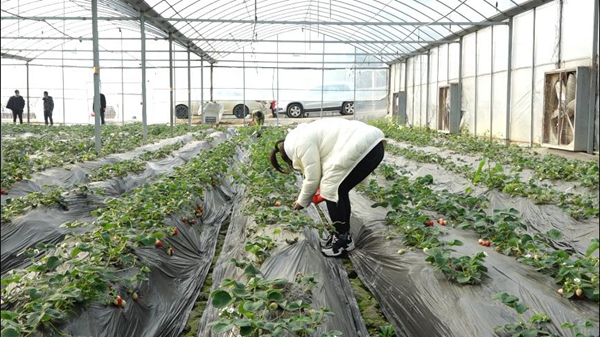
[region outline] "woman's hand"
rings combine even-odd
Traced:
[[[293,206],[294,210],[300,210],[304,208],[304,207],[299,204],[298,202],[294,202]]]

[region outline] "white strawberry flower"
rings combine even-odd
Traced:
[[[575,284],[580,284],[581,280],[578,278],[574,278],[573,281]]]
[[[528,254],[524,256],[527,258],[531,258],[532,257],[531,254]]]
[[[488,254],[488,253],[484,251],[483,253],[485,257],[486,256],[487,258]]]

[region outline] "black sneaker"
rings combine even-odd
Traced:
[[[321,248],[325,247],[331,244],[333,237],[334,236],[330,233],[327,233],[327,235],[325,238],[321,237],[319,237],[320,245]]]
[[[345,251],[347,252],[353,250],[355,247],[350,233],[346,233],[339,235],[331,235],[331,242],[321,249],[322,252],[325,256],[334,257],[341,255]]]

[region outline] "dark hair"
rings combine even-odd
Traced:
[[[45,94],[48,94],[48,92],[46,91],[42,92]]]
[[[286,153],[284,149],[284,140],[279,140],[275,143],[274,148],[271,152],[270,157],[270,162],[273,167],[278,171],[282,173],[289,173],[290,171],[283,168],[282,167],[279,163],[277,159],[277,154],[278,152],[281,156],[284,162],[288,164],[291,168],[292,166],[292,162],[291,160]]]

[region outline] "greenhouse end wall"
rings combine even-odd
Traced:
[[[561,3],[557,0],[520,14],[512,18],[512,48],[510,74],[510,92],[508,92],[509,38],[508,19],[505,25],[487,27],[462,37],[462,75],[459,79],[460,41],[431,48],[427,53],[409,58],[390,67],[390,97],[399,91],[407,91],[407,124],[415,126],[437,128],[436,120],[440,105],[438,92],[440,88],[462,81],[462,112],[461,127],[471,134],[533,145],[542,143],[545,73],[559,69],[574,69],[579,66],[592,67],[593,80],[598,81],[598,73],[593,71],[597,63],[598,50],[593,54],[594,10],[594,0],[566,0]],[[593,150],[598,152],[598,89],[591,93],[590,105],[594,108]],[[388,112],[396,105],[390,98]],[[426,69],[429,60],[429,75]]]

